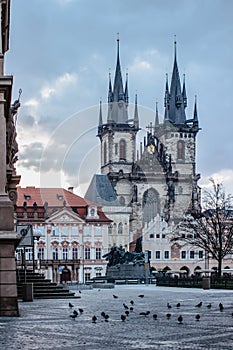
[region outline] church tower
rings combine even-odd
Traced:
[[[129,118],[128,113],[129,96],[128,95],[128,73],[126,77],[125,87],[123,84],[120,61],[119,44],[119,37],[117,40],[117,58],[114,81],[113,87],[112,88],[111,76],[109,73],[108,107],[107,122],[103,123],[102,110],[102,102],[100,106],[98,132],[98,136],[101,142],[101,173],[107,175],[113,186],[117,194],[121,204],[128,204],[131,198],[131,185],[129,181],[130,175],[132,171],[132,167],[136,158],[136,135],[139,129],[139,125],[137,107],[137,98],[135,102],[135,110],[133,118]]]

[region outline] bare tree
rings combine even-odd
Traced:
[[[221,276],[222,268],[222,259],[228,254],[233,252],[233,199],[232,195],[227,195],[222,183],[217,183],[211,178],[212,190],[203,192],[203,207],[201,212],[197,213],[188,213],[178,226],[176,231],[170,241],[179,241],[204,249],[206,256],[216,260],[218,264],[218,276]]]

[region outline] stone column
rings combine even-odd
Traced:
[[[15,253],[15,248],[20,239],[18,235],[14,230],[13,202],[9,198],[9,194],[14,197],[16,196],[16,186],[19,182],[20,177],[15,174],[15,170],[12,162],[7,164],[7,153],[11,148],[11,143],[7,152],[7,138],[6,134],[8,131],[8,143],[9,141],[9,132],[15,132],[14,123],[11,113],[11,97],[13,77],[4,75],[4,53],[8,50],[9,32],[9,22],[10,0],[0,0],[0,17],[1,21],[0,26],[0,316],[19,316],[17,292],[16,270]],[[1,10],[4,6],[4,11]]]

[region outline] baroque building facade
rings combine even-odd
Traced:
[[[129,110],[128,75],[124,85],[122,78],[118,38],[117,43],[117,56],[114,80],[113,85],[109,74],[108,98],[106,122],[104,121],[101,102],[100,106],[98,130],[97,136],[100,140],[101,164],[101,175],[95,175],[87,192],[85,198],[104,205],[103,210],[113,221],[110,230],[111,242],[116,245],[120,244],[129,249],[133,249],[136,239],[143,236],[143,229],[158,217],[169,226],[178,224],[183,215],[189,210],[196,211],[200,210],[200,190],[198,183],[200,175],[196,173],[196,138],[199,128],[196,98],[191,118],[186,117],[187,100],[185,78],[182,84],[180,80],[177,61],[176,42],[174,44],[174,62],[170,86],[166,75],[164,103],[164,118],[160,122],[157,105],[154,115],[154,119],[149,125],[144,141],[139,143],[137,139],[140,130],[139,119],[143,119],[143,115],[139,116],[140,109],[138,105],[136,95],[132,116]],[[124,237],[120,235],[122,224],[127,233]],[[114,224],[116,229],[112,230]]]
[[[71,280],[76,282],[83,283],[94,277],[104,275],[106,267],[106,261],[101,257],[108,252],[108,227],[112,222],[102,211],[101,207],[78,196],[73,193],[71,188],[67,190],[60,188],[55,188],[17,187],[18,198],[15,208],[15,218],[19,233],[21,230],[22,226],[32,225],[33,237],[36,238],[33,242],[33,246],[18,247],[16,256],[18,268],[22,265],[22,260],[26,261],[26,265],[30,270],[34,262],[34,268],[44,273],[46,277],[50,279],[54,282],[60,282],[59,270],[59,266],[65,267],[65,265],[71,270]]]

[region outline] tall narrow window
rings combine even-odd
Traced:
[[[126,141],[123,139],[121,139],[119,143],[120,159],[121,160],[126,160]]]
[[[184,141],[180,140],[177,143],[177,159],[180,160],[184,160],[185,158],[185,145]]]
[[[89,247],[85,247],[85,252],[84,250],[85,258],[86,260],[90,260],[90,248]]]
[[[118,234],[123,234],[123,224],[121,223],[119,223],[118,228]]]
[[[103,156],[103,160],[104,166],[107,162],[107,146],[105,141],[104,144]]]
[[[62,259],[64,260],[68,260],[68,248],[63,247],[62,252]]]
[[[102,253],[101,248],[96,248],[96,260],[101,260],[102,256]]]
[[[108,234],[112,234],[113,228],[112,224],[111,223],[108,227]]]
[[[77,247],[73,247],[72,250],[72,258],[73,260],[77,260],[78,258],[78,248]]]
[[[55,246],[52,250],[52,254],[53,260],[58,260],[58,248],[56,247]]]

